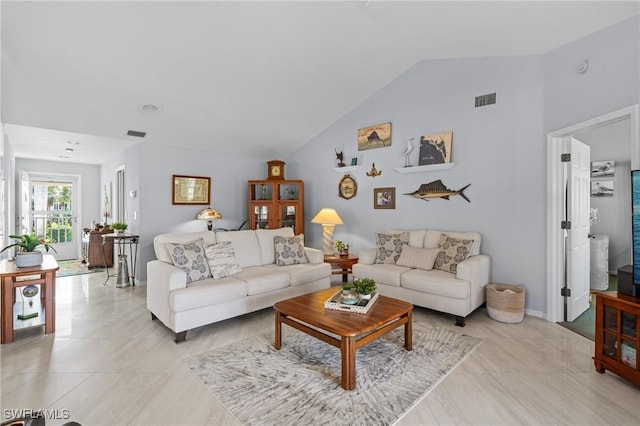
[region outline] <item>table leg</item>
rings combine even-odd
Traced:
[[[45,294],[45,334],[55,333],[55,321],[56,317],[55,308],[55,271],[45,273],[45,282],[44,286]]]
[[[342,279],[343,283],[347,283],[348,281],[348,271],[347,269],[343,269]]]
[[[342,337],[341,344],[341,353],[342,373],[341,386],[347,390],[353,390],[356,386],[356,361],[355,357],[356,353],[356,341],[355,337]]]
[[[412,312],[407,313],[407,322],[405,325],[405,347],[407,351],[411,351],[412,349]]]
[[[2,334],[0,340],[1,344],[14,342],[13,319],[13,297],[12,293],[15,293],[13,283],[12,277],[5,277],[2,281],[2,295],[1,293],[2,305],[1,322]]]
[[[275,349],[280,350],[282,341],[282,337],[281,330],[282,326],[281,319],[281,313],[278,311],[276,311],[275,316],[275,340],[274,345]]]

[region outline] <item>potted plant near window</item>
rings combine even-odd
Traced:
[[[352,245],[349,243],[345,243],[340,240],[338,240],[334,244],[340,255],[345,257],[349,255],[349,249]]]
[[[35,249],[42,245],[48,253],[50,249],[57,253],[54,247],[49,244],[44,238],[38,238],[33,234],[25,234],[23,235],[10,235],[11,240],[12,239],[17,241],[5,247],[0,252],[1,253],[12,247],[19,247],[19,251],[16,252],[15,261],[17,267],[31,267],[41,265],[43,261],[43,253]]]
[[[353,286],[355,291],[360,294],[363,299],[369,299],[375,293],[377,289],[376,284],[374,280],[369,278],[363,278],[361,279],[357,279],[353,281]]]
[[[115,231],[116,234],[124,233],[128,227],[128,225],[124,223],[120,222],[115,222],[111,224],[111,228]]]

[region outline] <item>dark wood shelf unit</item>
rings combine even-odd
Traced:
[[[94,267],[105,267],[105,257],[106,259],[106,267],[113,267],[113,240],[108,239],[104,247],[104,257],[103,259],[102,244],[103,242],[102,235],[113,233],[113,230],[109,229],[100,231],[94,230],[89,232],[89,242],[87,250],[87,267],[91,268]]]
[[[250,180],[248,183],[249,229],[275,229],[283,227],[291,227],[296,235],[304,232],[304,184],[302,180]]]

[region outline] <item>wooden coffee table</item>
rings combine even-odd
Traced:
[[[279,350],[282,343],[282,322],[290,326],[340,349],[342,366],[341,373],[341,386],[347,390],[355,389],[356,385],[356,349],[363,346],[396,328],[404,325],[404,346],[408,352],[412,349],[412,304],[380,295],[375,303],[366,314],[362,314],[325,309],[323,303],[341,289],[340,286],[327,289],[278,302],[274,305],[275,313],[275,340],[274,347]],[[333,337],[329,333],[339,336],[339,338]]]

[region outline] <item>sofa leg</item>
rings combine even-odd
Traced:
[[[157,318],[157,317],[152,311],[151,314],[151,318],[152,320],[156,320]]]
[[[176,343],[180,343],[186,340],[187,332],[188,331],[183,331],[181,332],[177,332],[173,334],[175,334],[175,338],[174,339]]]
[[[465,322],[465,317],[457,316],[455,316],[455,321],[456,319],[455,325],[460,327],[464,327],[466,325]]]

